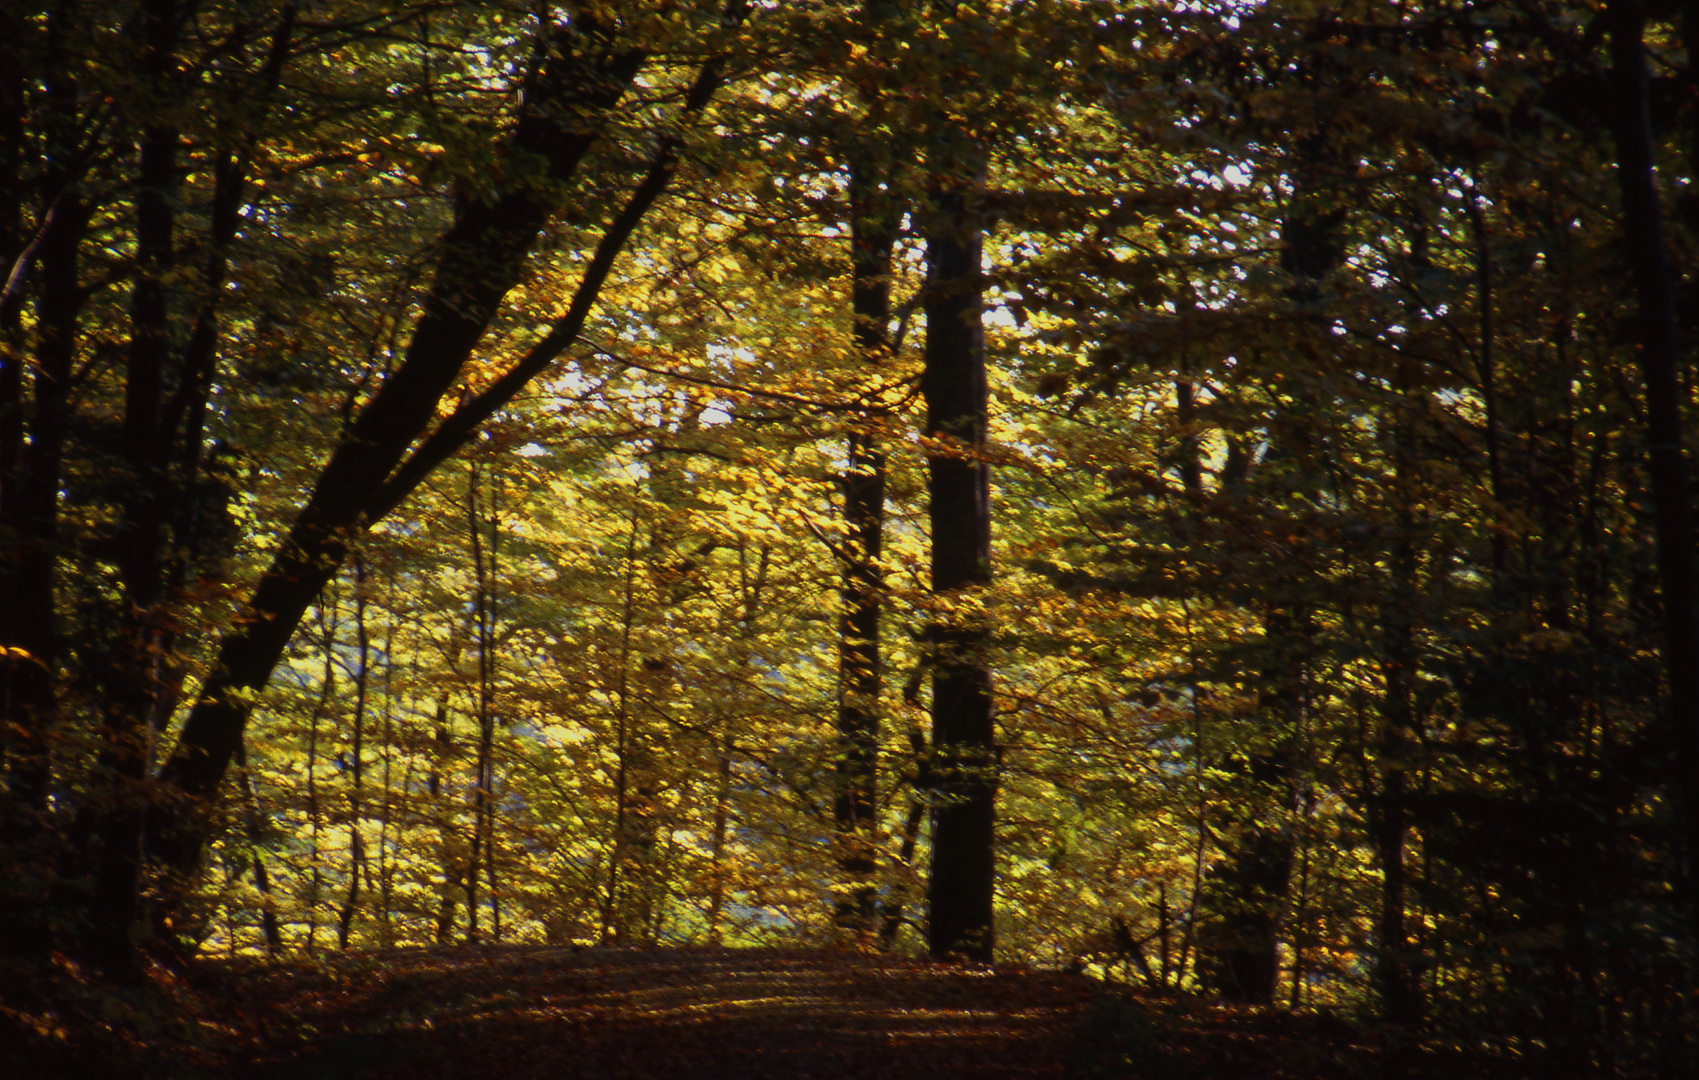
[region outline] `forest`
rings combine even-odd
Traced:
[[[45,988],[72,966],[122,988],[158,965],[474,943],[843,948],[1082,972],[1141,991],[1363,1018],[1409,1043],[1493,1052],[1535,1075],[1678,1076],[1699,1056],[1699,595],[1689,457],[1699,343],[1699,4],[1669,0],[389,0],[6,0],[0,20],[0,983]]]

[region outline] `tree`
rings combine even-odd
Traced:
[[[987,962],[993,956],[994,837],[997,761],[991,681],[983,653],[988,631],[975,611],[974,592],[991,581],[991,519],[989,465],[985,458],[988,416],[981,268],[983,233],[981,201],[986,155],[964,119],[946,115],[936,118],[927,149],[928,182],[924,209],[927,258],[925,367],[922,379],[928,440],[928,513],[931,536],[931,584],[939,606],[927,636],[932,680],[932,774],[937,800],[933,810],[932,861],[928,889],[928,946],[935,956],[959,955]],[[940,55],[940,74],[971,71],[976,49],[970,45],[966,55]],[[976,35],[984,29],[968,21],[959,30]]]
[[[763,944],[842,940],[977,959],[1075,966],[1147,987],[1374,1014],[1402,1046],[1500,1048],[1535,1070],[1680,1071],[1693,975],[1683,613],[1686,295],[1692,288],[1690,26],[1662,5],[1128,7],[1115,4],[901,5],[852,0],[758,10],[627,3],[584,12],[508,5],[78,5],[7,16],[0,238],[9,268],[0,305],[0,628],[5,635],[0,832],[6,947],[46,971],[62,945],[120,972],[155,914],[187,950],[272,951],[421,944],[498,931],[503,941]]]
[[[846,892],[834,903],[838,922],[864,936],[874,929],[877,901],[875,848],[878,820],[878,767],[883,669],[880,640],[885,587],[881,567],[885,509],[886,461],[880,445],[880,407],[871,401],[852,414],[842,495],[847,536],[844,545],[838,727],[843,744],[839,791],[833,808],[843,847],[840,863]],[[893,31],[901,30],[899,5],[871,0],[863,10],[870,55],[876,58],[861,78],[859,92],[867,98],[857,131],[850,136],[847,189],[851,253],[851,307],[856,348],[872,372],[885,368],[890,352],[892,261],[902,206],[897,155],[887,141],[893,136],[888,98],[896,59],[889,55]]]
[[[1618,0],[1608,6],[1611,70],[1616,100],[1612,126],[1624,232],[1639,311],[1639,361],[1646,392],[1647,468],[1652,486],[1663,614],[1663,651],[1669,689],[1669,726],[1677,764],[1688,780],[1680,786],[1690,864],[1699,848],[1699,791],[1693,779],[1699,766],[1699,564],[1695,564],[1692,495],[1683,437],[1675,299],[1676,277],[1666,251],[1649,113],[1649,81],[1644,48],[1646,12],[1642,3]],[[1687,890],[1695,931],[1699,934],[1699,895],[1690,869]]]

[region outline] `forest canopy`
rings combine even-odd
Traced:
[[[26,966],[66,954],[122,980],[148,961],[480,941],[841,945],[1085,970],[1151,990],[1373,1015],[1403,1036],[1629,1075],[1692,1062],[1699,910],[1699,589],[1687,452],[1699,331],[1699,14],[1654,2],[855,2],[43,0],[0,16],[0,960]]]

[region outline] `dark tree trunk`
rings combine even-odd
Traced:
[[[998,767],[990,673],[982,656],[988,634],[981,617],[970,613],[970,592],[991,583],[989,469],[984,457],[988,422],[987,377],[982,323],[981,228],[975,203],[983,178],[982,157],[965,132],[949,132],[934,141],[926,229],[928,277],[925,304],[927,328],[923,390],[927,410],[928,480],[932,588],[939,607],[930,635],[935,806],[931,875],[928,894],[929,948],[934,957],[957,956],[988,962],[994,950],[994,817]]]
[[[0,842],[35,842],[47,813],[51,776],[50,735],[57,711],[55,680],[61,649],[55,606],[59,497],[70,414],[69,393],[85,296],[79,281],[79,255],[90,214],[79,195],[76,172],[83,149],[76,111],[79,87],[66,73],[75,67],[65,59],[47,81],[39,124],[43,143],[53,158],[39,187],[38,224],[32,238],[14,237],[18,259],[27,245],[34,244],[34,257],[9,268],[2,314],[8,329],[20,316],[26,287],[36,288],[36,354],[32,365],[12,349],[9,335],[0,386],[0,459],[0,535],[8,538],[0,554],[0,642],[7,650],[0,662],[0,730],[4,731],[5,808]],[[57,57],[65,50],[63,16],[55,12],[47,21],[48,49]],[[8,151],[22,154],[22,128]],[[13,190],[20,210],[25,193]]]
[[[15,467],[0,522],[11,535],[11,550],[5,553],[0,632],[9,650],[4,661],[5,694],[2,719],[9,736],[6,765],[10,803],[16,812],[33,820],[46,812],[50,778],[49,736],[55,711],[54,675],[61,655],[53,585],[57,563],[58,502],[70,408],[68,396],[83,298],[78,282],[78,257],[88,213],[72,190],[59,193],[41,244],[37,353],[28,406],[29,456]]]
[[[14,280],[4,307],[3,373],[0,377],[0,429],[3,433],[4,468],[0,468],[0,681],[0,848],[16,871],[0,887],[0,951],[13,955],[44,952],[53,945],[40,920],[53,903],[49,886],[62,859],[52,821],[53,733],[58,717],[57,679],[62,647],[56,608],[60,493],[70,412],[69,394],[85,295],[79,284],[79,256],[89,217],[67,165],[50,170],[41,189],[33,281]],[[47,87],[48,111],[42,129],[55,150],[70,159],[76,86],[56,80]],[[17,348],[23,344],[12,333],[26,286],[35,288],[36,350],[32,363]]]
[[[1279,945],[1296,850],[1287,811],[1295,804],[1295,749],[1307,704],[1306,678],[1312,658],[1314,629],[1310,614],[1299,605],[1279,607],[1265,616],[1260,703],[1265,721],[1275,733],[1271,741],[1228,763],[1229,770],[1241,772],[1243,805],[1226,804],[1219,813],[1215,831],[1227,837],[1223,861],[1210,869],[1201,885],[1200,918],[1206,921],[1199,944],[1199,970],[1206,984],[1226,999],[1259,1004],[1273,1004],[1279,977]]]
[[[1422,1010],[1418,980],[1411,960],[1405,913],[1407,905],[1406,836],[1408,828],[1409,764],[1418,740],[1415,700],[1416,651],[1414,610],[1416,602],[1416,558],[1408,457],[1409,424],[1401,421],[1394,424],[1395,483],[1400,504],[1390,562],[1393,578],[1381,616],[1382,638],[1382,743],[1379,754],[1380,790],[1373,814],[1373,829],[1382,876],[1377,928],[1379,945],[1375,971],[1384,1019],[1407,1030],[1419,1022]]]
[[[226,253],[240,221],[242,157],[225,152],[212,167],[214,193],[203,294],[192,332],[180,341],[176,210],[181,186],[180,131],[155,117],[144,120],[139,144],[135,210],[136,243],[121,441],[126,466],[116,498],[121,510],[110,540],[123,591],[113,621],[119,632],[104,648],[94,673],[104,711],[100,762],[105,801],[99,808],[91,941],[98,958],[112,967],[127,968],[135,931],[148,929],[141,903],[145,829],[155,746],[181,682],[167,606],[206,544],[199,525],[207,519],[198,491],[203,429],[219,337],[216,309],[226,274]],[[142,9],[140,73],[149,96],[160,103],[180,92],[176,48],[186,12],[175,0],[149,0]],[[260,73],[268,94],[280,78],[294,11],[285,8]]]
[[[29,239],[24,235],[23,142],[24,81],[21,67],[0,51],[0,276],[0,406],[0,538],[23,537],[16,518],[17,501],[22,492],[26,403],[24,394],[25,338],[23,330],[23,270]],[[19,692],[39,699],[43,685],[51,692],[51,683],[23,638],[27,633],[19,612],[23,546],[13,539],[0,540],[0,852],[8,853],[36,829],[26,824],[40,809],[19,798],[14,781],[14,760],[38,754],[24,749],[27,733],[41,729],[40,705],[32,703],[26,708]],[[0,13],[0,36],[14,42],[24,35],[20,17],[9,8]],[[5,919],[9,905],[32,906],[21,897],[14,897],[0,892],[0,919]]]
[[[121,512],[113,540],[122,591],[118,640],[107,645],[97,677],[105,712],[99,761],[107,802],[101,809],[92,938],[97,960],[113,969],[129,968],[132,944],[141,923],[141,879],[146,793],[155,733],[164,719],[160,692],[162,571],[167,505],[166,434],[160,426],[171,347],[170,276],[174,271],[179,131],[166,124],[148,123],[142,133],[135,204],[136,252],[121,439],[127,471],[122,477]],[[146,92],[161,101],[170,95],[179,17],[175,0],[149,0],[142,9],[142,35],[146,47],[140,69]]]
[[[1680,780],[1676,785],[1683,816],[1690,926],[1699,936],[1699,887],[1693,867],[1699,856],[1699,570],[1696,566],[1691,486],[1683,439],[1682,398],[1674,294],[1675,276],[1666,251],[1648,108],[1649,80],[1643,43],[1645,11],[1639,0],[1612,0],[1608,7],[1611,59],[1618,97],[1614,128],[1619,186],[1630,271],[1639,306],[1639,360],[1646,391],[1647,452],[1663,608],[1664,663],[1669,683],[1669,729]]]
[[[1261,659],[1261,707],[1276,731],[1273,740],[1248,752],[1239,764],[1253,804],[1248,814],[1243,807],[1222,807],[1217,831],[1229,835],[1222,862],[1206,874],[1199,903],[1199,972],[1223,997],[1272,1005],[1279,979],[1279,945],[1296,852],[1290,817],[1298,805],[1295,749],[1308,704],[1305,682],[1312,659],[1314,628],[1304,597],[1316,584],[1314,580],[1290,576],[1264,586],[1272,601],[1263,621],[1268,653]],[[1280,265],[1292,278],[1284,293],[1295,314],[1314,323],[1329,302],[1326,281],[1342,262],[1344,251],[1338,235],[1346,213],[1328,193],[1330,175],[1338,166],[1332,135],[1325,124],[1295,141],[1290,164],[1295,190],[1281,225]],[[1301,393],[1270,439],[1269,459],[1284,459],[1292,470],[1309,470],[1314,451],[1303,414],[1308,404]],[[1224,485],[1243,483],[1249,462],[1230,441]],[[1301,563],[1275,571],[1283,575],[1302,574]]]
[[[1279,917],[1292,866],[1292,843],[1278,829],[1252,825],[1233,841],[1224,862],[1211,868],[1203,884],[1204,896],[1200,904],[1208,923],[1200,929],[1199,970],[1205,985],[1225,999],[1256,1004],[1272,1004],[1278,981]]]
[[[838,725],[840,753],[835,814],[843,889],[834,906],[837,925],[864,936],[873,932],[877,911],[876,870],[877,774],[882,678],[880,627],[884,585],[879,565],[883,541],[886,464],[877,436],[878,409],[870,407],[853,416],[848,445],[848,466],[842,481],[844,516],[848,534],[843,544],[844,566],[840,593],[844,611],[840,626]],[[891,258],[899,222],[892,190],[892,154],[863,137],[850,160],[852,307],[856,350],[867,369],[877,371],[888,357]],[[866,16],[871,24],[890,16],[889,5],[869,3]]]
[[[1494,289],[1493,266],[1486,220],[1477,193],[1471,188],[1465,205],[1475,245],[1478,317],[1478,343],[1476,349],[1476,366],[1483,406],[1484,438],[1488,464],[1489,491],[1495,504],[1503,506],[1504,492],[1499,392],[1494,343]],[[1493,588],[1502,589],[1508,554],[1508,540],[1503,530],[1494,530],[1492,538]]]

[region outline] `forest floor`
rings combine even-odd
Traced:
[[[314,962],[199,962],[186,982],[161,974],[173,1003],[167,1016],[137,1024],[133,998],[116,998],[115,1022],[93,1043],[64,1028],[54,1033],[63,1053],[13,1058],[41,1076],[236,1078],[263,1080],[509,1080],[594,1078],[610,1080],[978,1080],[1194,1080],[1363,1080],[1381,1073],[1367,1035],[1338,1020],[1218,1004],[1199,998],[1147,999],[1123,995],[1084,976],[954,965],[844,952],[493,946],[334,955]]]

